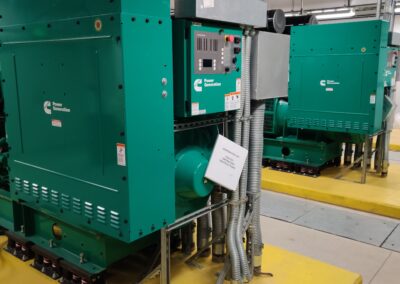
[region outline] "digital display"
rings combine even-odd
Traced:
[[[211,68],[212,66],[212,60],[210,59],[203,59],[203,67],[207,68]]]

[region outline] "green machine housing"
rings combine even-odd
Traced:
[[[178,132],[174,131],[174,124],[181,118],[204,114],[215,114],[240,108],[236,101],[240,98],[241,30],[209,24],[200,25],[187,21],[170,19],[170,0],[131,1],[125,0],[37,0],[5,0],[0,2],[0,52],[1,110],[6,118],[0,129],[0,150],[2,158],[0,200],[0,226],[8,230],[11,245],[16,242],[33,247],[56,263],[66,263],[87,276],[103,272],[108,266],[140,248],[152,243],[161,228],[173,223],[180,217],[204,206],[213,188],[212,182],[204,184],[204,175],[218,132],[217,126]],[[201,93],[195,88],[204,88]]]
[[[128,244],[149,235],[175,220],[174,153],[174,132],[173,95],[172,22],[169,15],[169,1],[105,1],[84,0],[60,1],[36,0],[1,1],[2,25],[0,56],[2,88],[5,102],[7,141],[9,145],[10,192],[5,194],[14,202],[14,219],[9,222],[9,229],[39,245],[45,244],[52,252],[94,273],[128,252]],[[52,234],[54,223],[62,228],[63,236],[57,240]],[[81,264],[79,254],[84,254],[86,261]],[[52,238],[54,243],[50,249],[48,244]],[[152,178],[156,172],[159,178]]]
[[[390,87],[394,84],[393,76],[397,66],[397,49],[389,47],[389,23],[381,20],[336,24],[303,26],[293,28],[291,40],[288,127],[295,128],[373,135],[382,130],[382,123],[384,116],[385,88]]]
[[[367,135],[372,137],[383,130],[383,123],[391,108],[390,97],[390,88],[394,87],[397,67],[398,48],[389,46],[389,23],[381,20],[335,24],[315,25],[294,27],[291,34],[289,94],[288,99],[277,99],[268,101],[265,119],[265,140],[264,159],[268,162],[273,162],[273,166],[291,167],[289,165],[304,166],[299,172],[310,171],[314,174],[318,174],[321,167],[328,164],[339,165],[342,152],[342,143],[362,143]]]

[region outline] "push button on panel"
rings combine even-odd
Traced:
[[[225,38],[226,42],[234,43],[233,42],[235,41],[235,37],[231,35],[232,36],[226,36]]]

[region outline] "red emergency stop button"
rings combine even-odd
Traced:
[[[225,38],[227,43],[228,42],[233,43],[235,39],[235,37],[231,35],[230,36],[226,36]]]

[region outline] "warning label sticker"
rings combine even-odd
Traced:
[[[200,104],[198,103],[192,103],[192,115],[195,116],[200,114],[200,112],[199,108]]]
[[[54,119],[53,118],[51,122],[53,127],[56,127],[61,128],[62,126],[62,121],[60,120]]]
[[[375,94],[371,94],[370,97],[370,104],[376,104],[376,95]]]
[[[117,162],[119,166],[126,166],[126,149],[125,144],[118,143],[117,146]]]
[[[241,92],[241,80],[239,77],[236,81],[236,92]]]
[[[241,93],[239,92],[233,92],[235,93],[226,94],[225,97],[225,111],[230,111],[237,110],[241,108]]]

